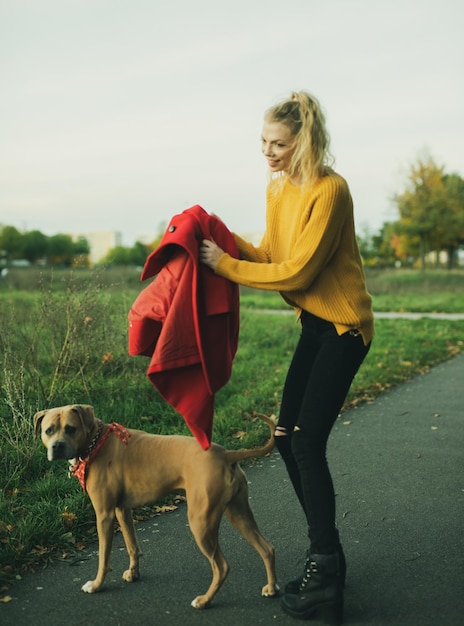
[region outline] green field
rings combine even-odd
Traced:
[[[147,359],[127,355],[127,312],[142,287],[135,271],[60,271],[16,270],[0,281],[0,476],[2,487],[0,494],[0,578],[7,582],[49,559],[73,554],[95,536],[93,508],[76,481],[67,479],[67,462],[48,463],[42,443],[33,439],[32,416],[37,410],[72,403],[92,404],[98,417],[156,433],[189,433],[181,417],[159,397],[146,376]],[[267,428],[254,418],[254,411],[277,416],[284,377],[299,333],[294,314],[281,315],[282,301],[278,295],[242,289],[240,340],[231,380],[217,393],[213,440],[230,448],[259,446],[268,436]],[[373,346],[351,389],[346,406],[372,401],[377,395],[462,351],[464,347],[464,321],[422,319],[377,320]],[[421,311],[464,312],[464,272],[394,272],[367,274],[375,311]],[[156,508],[148,507],[136,512],[138,519],[152,515]]]

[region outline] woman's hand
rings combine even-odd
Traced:
[[[200,261],[208,266],[214,270],[220,258],[224,252],[217,244],[212,241],[204,239],[200,248]]]

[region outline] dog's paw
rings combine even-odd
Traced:
[[[191,603],[191,607],[198,609],[205,609],[209,607],[210,605],[210,600],[208,600],[206,596],[197,596]]]
[[[263,597],[277,597],[279,592],[279,586],[276,584],[267,584],[262,588],[262,592],[261,593]]]
[[[130,583],[136,581],[140,578],[139,570],[134,568],[130,568],[124,572],[122,576],[123,580],[126,582]]]
[[[81,588],[82,591],[86,593],[93,593],[99,590],[95,586],[95,581],[87,581]]]

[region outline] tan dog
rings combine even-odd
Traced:
[[[130,559],[128,570],[123,573],[123,578],[127,583],[139,579],[139,549],[136,538],[131,509],[153,502],[175,490],[182,489],[186,491],[190,529],[200,549],[210,562],[213,574],[212,582],[206,593],[195,598],[192,602],[193,608],[207,608],[227,576],[229,568],[226,560],[218,545],[219,526],[224,511],[230,521],[257,551],[263,560],[267,575],[267,583],[262,590],[262,595],[268,597],[277,595],[275,571],[274,549],[260,534],[248,501],[248,487],[245,475],[238,463],[244,459],[262,456],[271,451],[274,445],[272,437],[264,447],[253,450],[228,451],[214,443],[205,452],[193,437],[152,435],[141,431],[107,425],[96,419],[92,405],[70,405],[38,412],[34,417],[35,434],[41,429],[41,438],[47,449],[48,460],[67,459],[79,464],[78,460],[89,456],[92,462],[87,466],[85,486],[95,510],[99,543],[99,563],[96,578],[85,583],[81,590],[91,594],[101,588],[109,568],[115,515],[119,523]],[[275,425],[268,417],[260,416],[268,425],[273,435]],[[93,454],[102,439],[108,437],[94,458]]]

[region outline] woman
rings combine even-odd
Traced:
[[[343,591],[346,566],[335,523],[335,494],[326,456],[327,440],[355,375],[368,352],[374,333],[372,303],[366,288],[365,278],[355,235],[352,200],[347,182],[330,168],[329,138],[320,104],[307,92],[297,92],[265,113],[261,150],[268,161],[271,177],[267,192],[266,230],[260,246],[256,247],[235,235],[241,259],[235,259],[226,254],[212,241],[203,240],[199,258],[219,275],[237,283],[256,288],[279,291],[286,302],[296,309],[301,325],[301,334],[286,378],[275,436],[276,446],[284,461],[293,486],[307,518],[310,543],[303,575],[287,584],[282,600],[283,609],[292,616],[303,619],[320,616],[333,623],[342,623]]]

